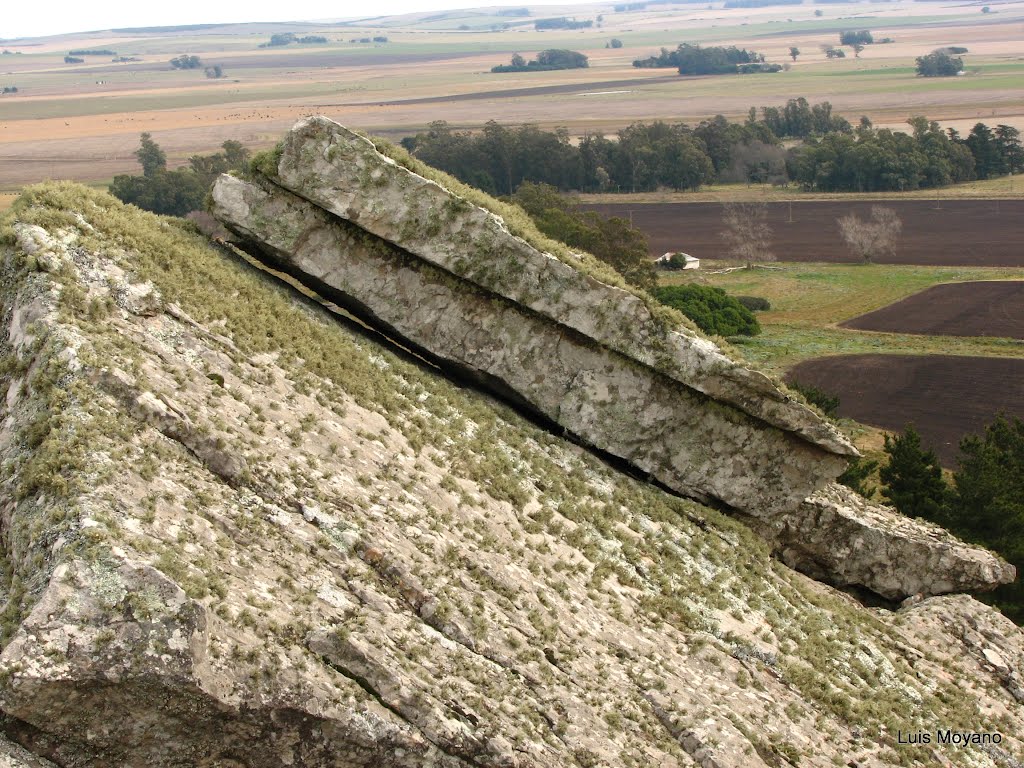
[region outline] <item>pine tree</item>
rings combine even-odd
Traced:
[[[954,475],[956,494],[955,516],[957,528],[972,539],[983,541],[1004,553],[1016,548],[1024,560],[1024,421],[1018,418],[1010,420],[1000,415],[987,429],[983,436],[968,435],[961,442],[960,468]]]
[[[135,155],[143,169],[143,175],[146,177],[154,177],[159,171],[166,170],[166,156],[162,149],[152,140],[151,134],[144,132],[140,138],[140,148],[136,150]]]
[[[991,548],[1015,566],[1020,574],[1024,571],[1024,420],[999,416],[986,430],[983,436],[968,435],[960,443],[960,468],[954,475],[955,492],[950,513],[949,526],[953,532],[966,539]],[[999,588],[984,599],[1001,608],[1006,615],[1019,624],[1024,624],[1024,584],[1019,575],[1017,581]]]
[[[879,477],[883,485],[882,494],[900,513],[911,517],[919,517],[941,523],[946,520],[948,511],[949,489],[934,451],[922,447],[920,436],[912,425],[908,425],[902,435],[885,436],[884,449],[889,458],[887,465],[880,470]]]

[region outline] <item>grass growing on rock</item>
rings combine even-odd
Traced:
[[[678,751],[643,695],[664,690],[673,702],[704,694],[674,689],[689,664],[713,680],[785,697],[798,690],[800,706],[778,708],[768,695],[755,714],[736,719],[794,760],[799,750],[786,739],[787,722],[818,717],[829,734],[860,728],[871,751],[888,744],[899,762],[926,764],[927,757],[891,741],[896,729],[987,725],[975,699],[954,685],[917,677],[927,657],[910,666],[895,622],[772,562],[766,544],[733,519],[630,478],[529,423],[505,406],[454,386],[435,373],[340,326],[323,309],[229,253],[212,247],[183,222],[147,214],[74,184],[46,184],[29,190],[7,219],[78,231],[80,248],[99,253],[157,287],[165,304],[176,303],[203,328],[237,348],[220,381],[180,365],[167,375],[184,390],[201,382],[204,408],[193,406],[196,423],[235,442],[251,462],[256,482],[273,489],[281,506],[268,517],[252,492],[197,477],[195,466],[122,418],[95,447],[126,450],[112,465],[122,475],[178,477],[187,488],[145,482],[147,496],[129,527],[112,507],[94,515],[95,547],[134,547],[218,617],[211,654],[247,674],[247,684],[273,691],[284,684],[274,666],[320,663],[294,649],[331,608],[319,596],[324,573],[331,584],[355,583],[386,591],[400,605],[403,591],[388,582],[395,570],[370,571],[354,540],[375,533],[403,554],[396,562],[438,601],[438,621],[460,622],[477,647],[439,676],[415,616],[402,613],[394,662],[428,692],[470,678],[476,694],[500,699],[502,686],[475,659],[488,652],[554,686],[570,671],[577,695],[636,764],[644,764],[643,744]],[[81,303],[62,317],[93,346],[83,362],[147,370],[148,362]],[[311,501],[343,511],[344,525],[299,538],[300,529],[279,524],[286,498]],[[550,728],[534,711],[515,715],[529,737],[561,744],[567,719]],[[327,422],[357,408],[367,410],[354,434],[336,444]],[[376,638],[365,611],[335,619],[349,636]],[[233,379],[251,375],[247,387],[277,396],[265,405],[243,402],[246,390]],[[696,708],[679,714],[686,728],[721,715]],[[8,595],[39,581],[36,571],[23,566]],[[245,419],[218,426],[236,401]],[[630,649],[632,639],[655,643],[650,656]],[[22,272],[15,281],[58,279]],[[55,400],[51,412],[77,412]],[[71,458],[86,450],[69,441]],[[82,212],[89,228],[69,212]],[[287,620],[273,612],[286,605]],[[430,537],[446,544],[439,553]]]

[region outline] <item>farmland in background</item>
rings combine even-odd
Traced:
[[[353,128],[399,140],[442,118],[459,129],[478,129],[491,119],[508,126],[531,122],[545,128],[565,127],[572,137],[600,130],[610,134],[636,121],[698,122],[718,114],[742,121],[751,106],[780,106],[793,96],[829,102],[854,125],[863,114],[877,125],[903,129],[909,116],[924,115],[966,134],[976,122],[1024,127],[1024,2],[994,3],[986,14],[978,3],[896,1],[888,3],[810,4],[749,9],[661,4],[617,14],[612,2],[558,9],[534,7],[525,19],[469,10],[356,20],[341,24],[238,24],[178,30],[126,30],[0,43],[0,86],[18,86],[18,93],[0,96],[0,211],[8,207],[18,187],[48,178],[68,178],[102,186],[117,174],[139,172],[134,155],[141,131],[150,132],[167,154],[171,168],[186,164],[190,155],[212,153],[230,138],[254,150],[270,146],[301,116],[320,112]],[[1021,408],[1003,365],[1017,365],[1024,356],[1020,338],[930,335],[845,328],[840,323],[890,305],[897,325],[921,310],[894,304],[934,285],[967,281],[1024,279],[1024,184],[1010,177],[900,195],[812,195],[795,188],[736,185],[687,193],[587,196],[582,199],[630,218],[652,235],[652,253],[685,249],[710,260],[720,255],[721,202],[742,199],[771,201],[776,251],[784,269],[670,276],[667,281],[695,280],[771,300],[773,310],[758,314],[765,332],[738,347],[750,360],[779,374],[815,357],[857,354],[890,356],[866,369],[882,384],[903,382],[901,391],[890,396],[843,393],[844,406],[868,423],[895,429],[908,397],[937,411],[954,407],[927,394],[946,384],[965,408]],[[682,77],[669,70],[636,69],[630,62],[684,42],[752,48],[790,69],[771,75]],[[892,265],[853,265],[838,241],[835,219],[879,200],[901,212],[905,228]],[[490,67],[549,48],[570,48],[590,56],[590,68],[564,71],[492,74]],[[914,75],[914,58],[948,44],[968,47],[963,77],[923,79]],[[827,61],[822,49],[846,29],[867,29],[894,42],[868,46],[859,56]],[[595,21],[589,29],[537,32],[532,22],[557,14]],[[207,78],[203,70],[173,70],[168,60],[187,52],[223,69],[223,78]],[[260,48],[272,34],[324,35],[327,44]],[[108,56],[86,56],[82,64],[63,63],[68,50],[106,48],[140,61],[113,63]],[[833,360],[829,382],[836,388],[855,379]],[[972,370],[969,358],[1000,358]],[[656,205],[686,201],[692,206],[659,209]],[[794,63],[788,55],[791,45],[803,52]],[[885,365],[917,372],[910,379]],[[960,356],[949,362],[922,356],[940,355]],[[607,48],[612,37],[622,41],[622,48]]]
[[[1024,2],[993,5],[994,13],[950,2],[919,3],[902,1],[892,3],[804,5],[750,9],[658,4],[628,13],[615,13],[613,3],[573,6],[570,10],[534,7],[525,19],[476,10],[423,14],[333,24],[238,24],[172,31],[130,30],[5,42],[9,54],[0,55],[0,85],[16,85],[20,91],[0,98],[0,190],[7,191],[47,177],[94,181],[137,170],[132,154],[141,131],[150,131],[175,165],[183,164],[191,154],[213,152],[228,138],[256,148],[267,146],[301,116],[318,111],[355,128],[397,139],[442,118],[459,127],[476,128],[493,119],[505,124],[535,123],[548,128],[565,126],[574,137],[591,130],[613,131],[637,120],[699,121],[719,113],[740,120],[750,106],[779,105],[799,94],[814,102],[827,99],[853,122],[866,114],[878,125],[902,126],[910,115],[923,114],[965,131],[978,120],[1024,127]],[[791,70],[770,75],[687,78],[668,70],[635,69],[630,62],[683,42],[736,45],[765,53],[769,61],[791,65]],[[588,69],[505,74],[488,71],[518,51],[526,56],[546,48],[571,48],[591,57]],[[914,58],[951,43],[968,47],[966,76],[923,80],[913,75]],[[864,27],[895,42],[869,46],[857,57],[827,61],[820,46],[837,43],[839,30]],[[535,31],[535,19],[564,14],[595,21],[589,29]],[[78,48],[106,48],[141,61],[114,64],[109,57],[86,56],[83,64],[64,64],[64,54]],[[224,77],[208,79],[202,70],[175,70],[167,62],[182,53],[198,55],[205,65],[222,65]],[[259,48],[275,32],[326,36],[327,44]],[[803,52],[794,63],[787,53],[793,44]],[[622,41],[622,48],[606,48],[613,37]],[[387,36],[387,44],[358,41]]]

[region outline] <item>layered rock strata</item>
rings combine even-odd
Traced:
[[[320,115],[299,121],[285,138],[273,181],[331,213],[431,264],[551,321],[686,386],[840,456],[855,456],[857,452],[843,435],[809,409],[785,395],[766,376],[732,360],[708,339],[681,327],[669,328],[642,298],[587,275],[581,259],[572,265],[536,248],[510,232],[501,218],[383,156],[368,139]]]
[[[741,513],[776,549],[787,563],[834,584],[860,586],[892,600],[912,595],[988,589],[1014,579],[1014,568],[983,550],[968,546],[938,528],[903,518],[886,508],[867,504],[846,487],[829,485],[853,450],[833,428],[774,389],[763,402],[756,397],[771,382],[727,358],[709,341],[687,332],[658,334],[648,308],[638,297],[595,280],[507,233],[497,218],[379,155],[368,141],[328,121],[313,118],[298,125],[285,143],[279,178],[248,181],[222,176],[213,188],[214,214],[245,243],[278,267],[446,364],[474,374],[490,388],[509,395],[590,444],[626,461],[690,498],[720,500]],[[431,205],[455,212],[454,232],[428,239],[408,222],[428,217]],[[492,268],[461,256],[484,236],[491,237]],[[625,312],[629,322],[596,321],[608,302]],[[672,349],[669,357],[659,357],[651,349]],[[303,192],[301,196],[279,187],[278,181]],[[527,265],[520,273],[510,266],[518,261]],[[389,239],[415,250],[412,254]]]
[[[0,225],[0,530],[0,764],[29,768],[242,768],[563,768],[567,766],[752,768],[917,765],[1011,768],[1024,760],[1024,708],[1020,707],[1024,634],[996,611],[966,596],[936,596],[891,612],[875,610],[772,561],[764,541],[731,518],[618,473],[589,453],[545,432],[490,398],[450,381],[337,322],[326,310],[178,225],[84,188],[56,184],[29,191],[13,228]],[[900,744],[895,734],[950,729],[1001,735],[1000,744],[981,747]]]
[[[214,214],[230,229],[257,245],[278,267],[326,289],[333,298],[446,362],[485,376],[494,388],[510,391],[553,422],[599,448],[624,459],[688,497],[715,499],[765,517],[790,509],[842,470],[844,459],[792,434],[711,398],[542,315],[422,261],[293,194],[269,184],[257,185],[224,175],[213,190]],[[578,304],[588,300],[596,307],[605,298],[597,290],[593,296],[577,298]]]

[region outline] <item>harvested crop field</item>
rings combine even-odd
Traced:
[[[955,467],[960,439],[966,434],[981,433],[1000,411],[1012,416],[1024,417],[1024,359],[966,357],[939,355],[923,356],[866,354],[818,358],[795,365],[786,376],[787,380],[812,385],[840,397],[840,416],[896,432],[913,422],[925,445],[935,450],[944,466]]]
[[[986,281],[938,285],[883,308],[841,323],[841,327],[884,332],[955,336],[985,336],[1024,339],[1024,281]]]
[[[894,257],[878,260],[882,263],[922,265],[1024,266],[1024,200],[944,200],[939,203],[930,200],[842,201],[829,200],[768,203],[768,219],[773,231],[773,251],[779,261],[855,263],[856,259],[845,250],[839,239],[837,219],[851,213],[868,219],[872,205],[882,205],[896,210],[904,224]],[[582,205],[583,209],[630,219],[648,236],[652,255],[681,250],[702,259],[723,259],[721,238],[723,205],[719,203],[616,203]]]
[[[648,77],[542,86],[481,91],[466,93],[395,100],[391,101],[379,102],[377,106],[396,106],[508,98],[527,96],[556,95],[582,95],[603,93],[605,89],[638,87],[664,83],[678,83],[681,78],[677,75],[662,77]],[[365,102],[355,102],[342,104],[324,106],[360,106]]]

